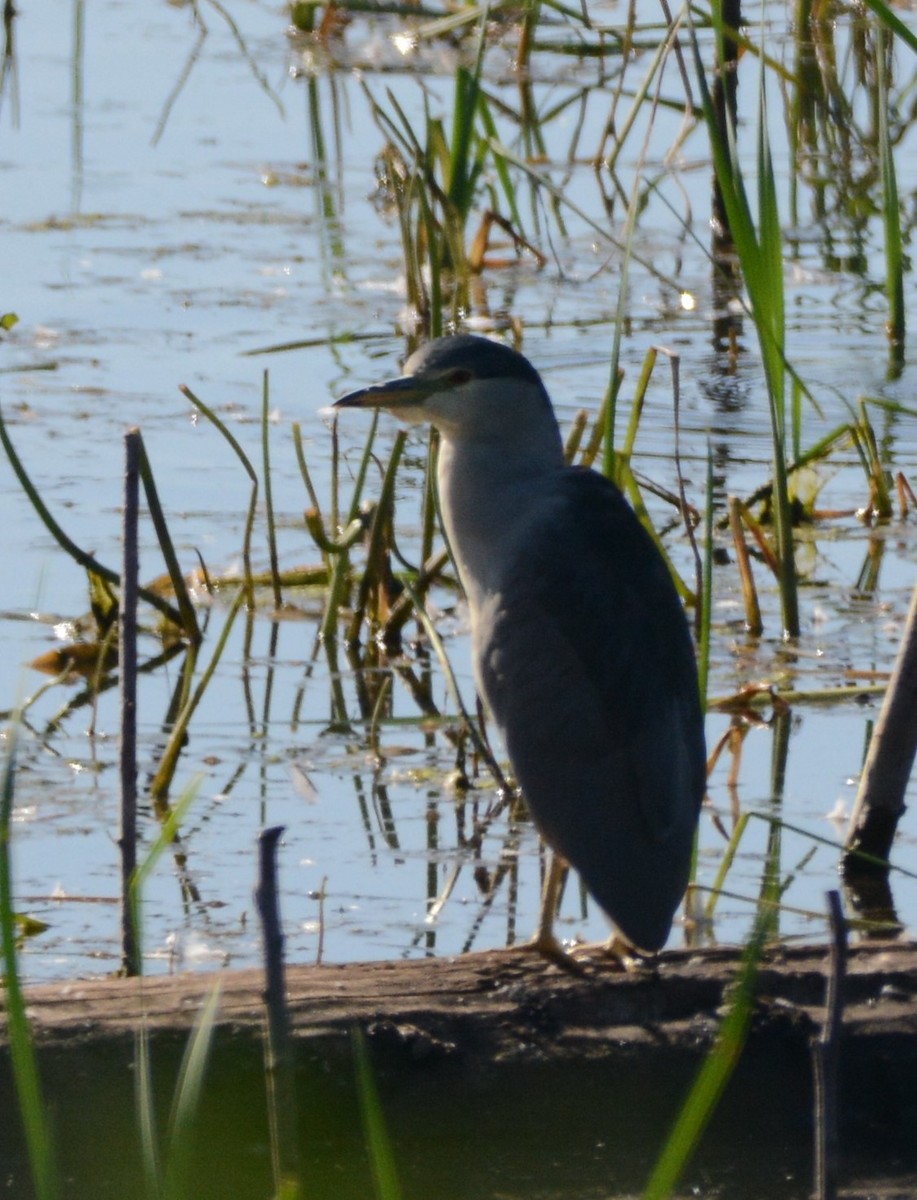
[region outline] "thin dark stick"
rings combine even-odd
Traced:
[[[815,1072],[815,1200],[836,1200],[839,1170],[838,1103],[838,1076],[840,1041],[843,1011],[843,988],[847,958],[847,925],[844,917],[839,893],[834,889],[827,894],[831,935],[830,966],[827,989],[825,1023],[813,1048]]]
[[[122,563],[119,611],[120,762],[120,828],[118,842],[121,855],[122,911],[122,971],[129,976],[139,975],[140,967],[133,889],[136,866],[136,824],[137,778],[136,741],[137,655],[138,549],[139,472],[141,452],[140,431],[134,427],[125,436],[124,504],[122,531]]]
[[[259,836],[259,876],[255,899],[262,927],[265,977],[264,998],[267,1016],[266,1073],[271,1128],[272,1160],[276,1194],[284,1192],[284,1184],[297,1179],[299,1174],[299,1160],[297,1134],[297,1115],[284,976],[283,947],[284,939],[280,920],[277,891],[276,850],[284,827],[264,829]]]

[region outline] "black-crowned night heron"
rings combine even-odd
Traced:
[[[581,875],[587,888],[629,943],[646,952],[662,948],[688,882],[697,818],[705,787],[705,745],[695,660],[687,622],[668,569],[653,542],[615,486],[595,471],[565,466],[561,437],[548,395],[535,368],[517,352],[483,337],[465,335],[435,339],[408,358],[403,376],[347,395],[335,407],[381,407],[412,423],[431,423],[439,429],[438,487],[442,518],[469,604],[477,687],[504,739],[510,763],[537,826],[548,845]],[[551,932],[561,868],[549,872],[536,946],[554,958],[563,953]]]

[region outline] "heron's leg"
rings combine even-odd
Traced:
[[[547,959],[564,969],[576,973],[582,973],[584,968],[563,946],[552,930],[561,891],[568,869],[566,862],[552,850],[551,856],[542,891],[540,913],[538,926],[530,946]]]
[[[562,890],[568,870],[567,863],[552,849],[548,868],[543,885],[539,921],[535,940],[538,945],[558,940],[553,935],[553,926]]]

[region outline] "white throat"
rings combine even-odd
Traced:
[[[512,551],[544,507],[555,502],[556,492],[548,485],[552,476],[560,477],[564,464],[556,427],[551,428],[552,437],[525,440],[509,445],[443,434],[439,452],[438,485],[443,521],[473,616],[501,589],[505,569],[512,561]]]

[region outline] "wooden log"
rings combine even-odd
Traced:
[[[700,1054],[711,1042],[738,965],[739,952],[732,949],[668,952],[628,973],[613,968],[598,957],[582,976],[564,973],[527,950],[495,951],[442,959],[289,967],[286,980],[292,1038],[316,1046],[345,1045],[352,1027],[359,1023],[377,1043],[402,1048],[407,1059],[456,1058],[485,1070],[522,1058],[556,1061],[617,1055],[652,1055],[677,1046]],[[216,977],[209,973],[138,979],[100,979],[40,985],[27,990],[28,1009],[37,1045],[77,1047],[132,1037],[142,1020],[151,1037],[186,1033]],[[916,1044],[906,1052],[917,1057],[917,946],[914,942],[864,942],[851,948],[843,1033],[847,1040],[881,1035]],[[828,950],[825,946],[775,947],[759,966],[754,1037],[778,1027],[807,1039],[819,1029],[825,997]],[[262,1038],[264,1019],[260,970],[222,971],[219,1025],[237,1037]],[[0,1024],[0,1047],[6,1032]]]

